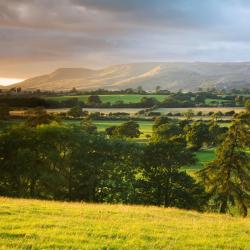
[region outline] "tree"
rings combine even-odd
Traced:
[[[74,93],[77,94],[77,90],[74,86],[70,91],[70,93]]]
[[[203,122],[193,122],[191,125],[186,127],[187,135],[186,134],[187,140],[187,141],[189,144],[191,149],[196,150],[200,149],[203,145],[205,143],[209,144],[209,126]]]
[[[156,118],[154,123],[153,126],[153,131],[157,130],[158,127],[164,124],[171,123],[172,121],[172,119],[171,119],[166,116],[161,116]]]
[[[136,89],[137,93],[142,94],[145,92],[146,91],[144,91],[142,86],[138,86]]]
[[[2,194],[11,196],[20,197],[33,197],[37,194],[36,187],[38,180],[42,173],[40,156],[38,148],[40,145],[37,140],[36,129],[23,126],[14,128],[1,135],[0,146],[0,191],[2,191]],[[45,171],[42,172],[45,174]]]
[[[166,140],[170,140],[175,138],[183,136],[182,135],[182,130],[178,125],[177,123],[172,123],[174,122],[170,123],[163,124],[158,127],[154,131],[153,136],[153,140],[158,141]]]
[[[190,109],[184,113],[184,117],[185,116],[187,120],[192,120],[192,119],[194,115],[194,114],[193,110]]]
[[[142,97],[140,102],[143,107],[152,107],[158,104],[158,102],[156,98],[150,97]]]
[[[157,85],[155,91],[155,93],[159,93],[161,89],[161,86]]]
[[[107,160],[106,164],[108,167],[103,175],[99,187],[99,191],[97,195],[98,200],[108,202],[130,203],[131,204],[140,203],[141,199],[140,200],[141,194],[138,188],[138,182],[137,175],[141,173],[141,167],[142,163],[141,161],[143,154],[144,145],[133,142],[129,142],[124,140],[114,139],[110,139],[109,142],[109,149],[106,154]]]
[[[225,213],[229,211],[231,206],[237,206],[239,211],[242,216],[247,216],[247,209],[250,197],[250,158],[245,149],[250,146],[250,112],[238,114],[236,117],[228,132],[226,137],[220,146],[218,147],[215,160],[210,163],[203,169],[199,171],[198,175],[204,183],[208,192],[209,192],[211,196],[218,206],[221,213]]]
[[[68,115],[72,117],[77,118],[81,117],[83,114],[82,108],[78,105],[75,106],[71,108],[70,109],[67,113]]]
[[[102,103],[102,102],[99,96],[97,95],[90,95],[87,100],[87,103],[91,105],[97,105]]]
[[[106,127],[106,131],[105,129],[107,135],[110,137],[116,136],[115,135],[115,131],[117,127],[118,126],[112,126],[107,128]]]
[[[10,109],[9,109],[8,105],[4,104],[1,104],[0,107],[0,120],[4,120],[8,119],[9,115],[9,113]]]
[[[250,113],[250,99],[248,100],[246,100],[244,106],[245,104],[245,107],[248,113],[249,111]]]
[[[217,119],[220,119],[222,116],[223,115],[221,111],[219,111],[217,112],[212,114],[212,118],[215,122],[219,120]]]
[[[28,115],[29,115],[25,123],[28,127],[36,127],[43,124],[49,124],[53,122],[60,123],[60,121],[57,117],[52,114],[48,114],[46,110],[42,107],[38,107],[30,111],[28,111]]]
[[[212,146],[216,146],[221,143],[225,135],[228,130],[228,128],[226,127],[222,127],[217,124],[213,119],[209,125],[208,131],[209,135],[209,140],[208,144]]]
[[[95,133],[97,132],[97,128],[95,124],[93,124],[93,122],[89,119],[85,119],[81,121],[81,128],[88,133],[93,134],[91,133]]]
[[[129,121],[124,123],[119,126],[113,126],[106,129],[106,133],[111,137],[132,138],[138,138],[141,134],[140,130],[139,129],[139,124],[134,121]]]
[[[143,175],[147,184],[146,189],[151,191],[150,192],[149,196],[151,196],[155,204],[160,205],[164,204],[165,207],[171,206],[175,206],[177,198],[177,187],[182,186],[181,179],[184,175],[179,172],[180,167],[187,164],[193,163],[194,159],[191,152],[186,149],[184,145],[173,142],[158,142],[156,143],[151,143],[145,148],[143,163],[144,161],[143,170]]]

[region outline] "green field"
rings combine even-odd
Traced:
[[[201,213],[171,208],[165,208],[155,207],[97,204],[74,203],[47,201],[3,198],[0,197],[0,249],[76,249],[173,249],[177,250],[182,249],[191,250],[189,249],[210,250],[216,249],[235,250],[250,249],[250,243],[249,239],[250,229],[250,218],[235,218],[228,215]]]
[[[106,128],[113,126],[117,126],[122,124],[123,123],[127,121],[118,120],[120,121],[105,121],[99,120],[101,121],[93,121],[93,122],[97,127],[98,131],[103,132],[104,132]],[[145,138],[145,135],[152,135],[152,128],[154,121],[137,121],[140,127],[140,131],[143,133],[140,138]],[[69,120],[65,120],[64,123],[69,124],[74,124],[79,125],[80,123],[80,121]]]
[[[131,94],[126,94],[122,95],[119,94],[115,95],[99,95],[103,103],[105,103],[109,102],[112,104],[118,101],[122,101],[125,103],[136,103],[140,102],[142,97],[151,97],[155,98],[159,101],[163,101],[166,97],[168,95],[149,95]],[[80,101],[86,102],[88,98],[89,95],[74,95],[70,96],[66,95],[68,96],[62,96],[48,97],[44,97],[45,99],[58,101],[62,101],[74,98],[76,98]]]
[[[97,127],[99,131],[105,131],[105,129],[111,126],[118,125],[120,125],[126,121],[94,121],[94,123]],[[144,134],[141,135],[144,136],[147,134],[152,134],[152,127],[154,122],[152,121],[139,121],[138,123],[140,127],[140,131]]]

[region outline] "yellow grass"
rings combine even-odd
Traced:
[[[13,199],[0,197],[0,249],[118,249],[205,249],[209,250],[216,249],[250,249],[250,219],[234,218],[226,215],[210,214],[204,214],[171,208],[167,209],[154,207],[96,204],[74,203],[17,199]]]

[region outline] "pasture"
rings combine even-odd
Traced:
[[[150,206],[94,204],[63,202],[30,200],[26,199],[15,199],[0,197],[0,249],[76,249],[189,249],[210,250],[214,249],[237,250],[250,249],[249,233],[250,225],[250,221],[249,217],[245,219],[226,215],[203,213],[172,208],[167,208]]]
[[[117,101],[121,101],[124,103],[138,103],[140,102],[142,97],[152,97],[156,99],[161,102],[168,96],[166,95],[150,95],[130,94],[123,94],[125,95],[119,94],[116,94],[112,95],[99,95],[100,98],[103,103],[107,103],[108,102],[112,104],[116,103]],[[74,98],[76,98],[80,101],[87,102],[89,95],[66,95],[64,96],[44,97],[45,99],[50,100],[59,101],[59,102]]]

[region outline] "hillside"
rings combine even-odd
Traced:
[[[0,198],[0,249],[205,249],[209,250],[218,249],[250,249],[249,235],[250,223],[250,219],[234,218],[226,215],[210,214],[204,214],[171,208],[166,209],[157,207],[93,204],[45,201],[18,199]]]
[[[250,63],[198,63],[137,63],[111,66],[100,70],[95,70],[80,68],[62,68],[55,71],[50,74],[36,77],[29,79],[17,84],[12,85],[12,87],[16,86],[26,89],[57,90],[69,90],[74,87],[78,89],[95,89],[99,88],[114,89],[134,88],[141,86],[147,90],[154,90],[157,85],[161,86],[164,89],[168,89],[174,91],[181,89],[186,90],[196,90],[200,87],[234,88],[245,87],[250,87]]]

